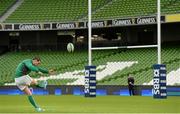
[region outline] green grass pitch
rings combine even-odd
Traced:
[[[111,114],[135,113],[148,114],[154,113],[152,114],[159,113],[163,114],[166,113],[170,113],[168,114],[176,113],[180,114],[180,97],[169,97],[166,99],[153,99],[152,97],[134,96],[98,96],[95,98],[86,98],[83,96],[63,95],[59,96],[51,95],[43,96],[33,96],[36,101],[45,111],[40,113],[50,114],[54,113],[65,114]],[[11,96],[0,95],[0,114],[29,114],[29,113],[33,114],[37,114],[34,109],[28,101],[27,96],[23,95],[16,95],[14,96],[10,95]]]

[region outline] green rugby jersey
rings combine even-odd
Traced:
[[[32,71],[39,72],[39,71],[43,73],[48,73],[48,70],[43,68],[38,67],[32,64],[32,59],[27,59],[23,61],[17,66],[15,74],[15,78],[17,78],[28,74]]]

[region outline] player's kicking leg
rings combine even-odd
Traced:
[[[23,90],[26,95],[28,95],[28,99],[29,101],[33,106],[37,112],[42,112],[43,110],[38,106],[33,98],[32,94],[29,88],[28,87],[27,85],[24,90]]]
[[[47,82],[46,81],[40,82],[40,83],[30,77],[31,76],[26,75],[18,78],[15,78],[15,82],[19,89],[23,91],[27,96],[28,94],[28,99],[31,104],[33,105],[36,110],[36,111],[40,112],[43,111],[36,103],[32,96],[32,93],[28,87],[28,86],[33,85],[35,85],[42,88],[46,88],[47,84]]]

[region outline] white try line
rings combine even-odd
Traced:
[[[90,49],[93,50],[103,50],[114,49],[118,49],[131,48],[151,48],[158,47],[158,45],[139,45],[137,46],[122,46],[108,47],[94,47]]]
[[[85,113],[81,112],[83,113],[80,112],[73,112],[75,113],[69,112],[53,112],[45,113],[47,112],[42,112],[40,113],[46,114],[180,114],[178,113],[109,113],[101,112],[103,113],[99,112],[91,113],[92,112],[87,113],[89,112]],[[23,112],[21,113],[0,113],[1,114],[39,114],[39,113],[29,112],[27,113]]]

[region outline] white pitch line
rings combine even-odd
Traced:
[[[45,113],[47,112],[41,112],[44,114],[178,114],[180,113],[112,113],[98,112],[93,113],[89,112],[89,113],[88,112],[86,113],[81,112],[83,113],[80,112],[73,112],[75,113],[69,112],[51,112],[47,113],[49,112]],[[40,114],[38,113],[30,112],[26,113],[22,112],[23,113],[9,113],[5,112],[7,113],[0,113],[1,114]]]

